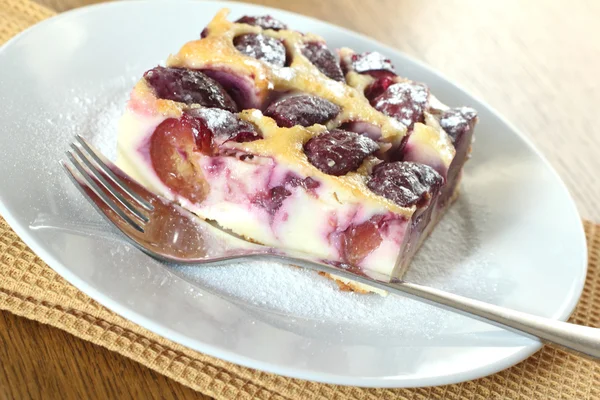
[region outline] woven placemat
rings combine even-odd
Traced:
[[[600,399],[600,364],[568,353],[552,346],[547,346],[520,364],[492,376],[460,384],[439,387],[412,389],[366,389],[322,384],[277,376],[228,363],[191,350],[152,333],[108,310],[65,281],[32,252],[0,216],[0,309],[62,329],[76,336],[115,351],[183,384],[217,399],[391,399],[479,399],[503,398],[544,399]],[[600,225],[584,222],[589,248],[589,270],[583,294],[571,321],[579,324],[600,327]],[[52,16],[53,12],[26,0],[0,0],[0,44],[29,26],[45,18]]]

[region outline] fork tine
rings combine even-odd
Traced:
[[[91,176],[77,159],[71,151],[66,151],[67,156],[79,174],[78,174],[65,162],[61,160],[61,164],[65,169],[76,185],[90,202],[99,208],[102,213],[112,220],[112,219],[101,205],[105,205],[119,217],[136,230],[143,233],[144,229],[121,209],[110,198],[99,186],[96,182],[95,178]]]
[[[77,134],[76,139],[82,147],[90,156],[105,175],[106,175],[126,194],[137,203],[148,211],[152,211],[154,208],[151,204],[137,193],[132,190],[122,179],[118,177],[114,171],[119,169],[114,164],[105,157],[90,144],[81,135]],[[136,185],[139,189],[143,189],[140,185]],[[132,181],[131,184],[135,184]]]
[[[79,158],[85,165],[87,168],[96,178],[117,200],[117,201],[136,217],[145,223],[149,221],[148,217],[126,200],[123,195],[119,192],[110,184],[101,170],[92,162],[88,158],[77,145],[73,143],[71,147],[75,152]]]

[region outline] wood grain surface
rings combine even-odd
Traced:
[[[0,399],[62,399],[66,400],[99,399],[162,399],[166,400],[187,399],[211,399],[118,354],[86,341],[74,337],[62,330],[19,317],[3,311],[0,316]]]
[[[600,183],[597,177],[600,170],[600,130],[597,126],[600,106],[600,25],[596,22],[600,11],[600,1],[534,0],[505,0],[501,2],[483,2],[476,0],[430,0],[426,2],[406,0],[308,0],[299,1],[264,0],[250,2],[289,10],[328,21],[365,34],[405,52],[429,64],[495,108],[532,140],[559,173],[576,201],[582,217],[600,222]],[[0,399],[98,399],[129,398],[170,399],[207,398],[140,365],[112,352],[73,337],[66,332],[0,312]],[[91,0],[38,0],[43,4],[60,11],[95,2]]]

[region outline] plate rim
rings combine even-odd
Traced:
[[[288,377],[330,384],[371,388],[408,388],[436,386],[465,382],[491,375],[513,366],[522,361],[541,349],[542,343],[536,341],[529,345],[521,346],[511,354],[491,364],[470,371],[424,378],[372,377],[350,377],[328,373],[314,372],[254,359],[223,348],[204,343],[179,333],[136,312],[112,299],[100,291],[93,288],[74,274],[41,245],[37,239],[29,234],[29,228],[18,223],[11,211],[0,201],[0,214],[25,244],[57,273],[67,281],[103,306],[119,315],[152,332],[198,352],[242,366]],[[492,106],[466,89],[459,83],[448,78],[437,69],[399,49],[382,42],[363,33],[357,32],[330,22],[291,11],[256,4],[233,1],[210,0],[201,2],[187,0],[178,2],[201,7],[206,4],[212,4],[231,9],[237,6],[249,7],[270,12],[285,13],[329,25],[347,35],[362,37],[393,53],[399,53],[430,73],[451,84],[478,102],[509,128],[540,161],[556,180],[561,189],[569,200],[570,207],[578,217],[578,236],[577,241],[583,252],[583,267],[581,277],[576,283],[572,298],[564,303],[562,312],[556,320],[565,321],[573,314],[582,294],[588,270],[588,249],[583,222],[575,201],[562,178],[533,142]],[[28,27],[11,38],[0,47],[0,56],[14,43],[35,31],[62,18],[71,18],[81,14],[93,12],[98,8],[117,8],[135,4],[142,7],[146,4],[174,4],[164,0],[123,0],[118,2],[99,3],[81,7],[57,14]]]

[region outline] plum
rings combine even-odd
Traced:
[[[273,102],[265,111],[265,115],[274,119],[280,127],[291,127],[296,125],[300,125],[305,127],[317,124],[324,124],[337,116],[341,109],[339,106],[327,100],[317,96],[300,94],[282,98]]]
[[[254,34],[250,33],[237,36],[234,40],[234,45],[238,51],[246,55],[278,67],[283,67],[286,63],[286,48],[280,40],[261,34]]]
[[[395,162],[385,162],[375,166],[369,179],[367,185],[373,192],[386,198],[403,207],[408,207],[415,206],[419,208],[427,206],[431,200],[439,191],[444,181],[443,177],[436,171],[427,165],[413,162],[408,162],[399,161]]]
[[[180,195],[194,202],[199,202],[203,200],[208,192],[208,186],[202,176],[202,172],[192,156],[195,152],[210,156],[218,154],[220,145],[228,141],[245,141],[261,139],[262,135],[253,125],[240,119],[235,115],[225,110],[210,108],[200,108],[187,111],[179,118],[168,118],[158,125],[150,140],[149,154],[155,171],[164,184]]]
[[[286,24],[268,15],[263,16],[244,16],[235,21],[237,23],[242,23],[260,27],[263,29],[269,29],[277,31],[287,29]]]
[[[342,82],[346,81],[345,80],[344,76],[335,56],[327,47],[324,43],[318,42],[310,42],[305,44],[302,50],[302,54],[325,75],[331,79]]]
[[[467,107],[462,107],[460,108],[455,108],[444,111],[441,115],[440,120],[440,124],[452,140],[453,144],[461,140],[464,134],[474,129],[477,117],[477,113],[474,109]]]
[[[429,93],[428,88],[424,85],[412,82],[403,82],[390,85],[382,94],[372,99],[371,104],[374,108],[386,115],[395,118],[406,126],[408,130],[412,129],[415,122],[424,122],[424,111],[427,105]]]
[[[144,78],[155,91],[158,98],[171,100],[188,104],[198,104],[207,107],[214,107],[219,108],[233,112],[237,112],[237,106],[230,96],[218,82],[199,71],[181,68],[167,68],[158,66],[144,73]]]
[[[312,138],[305,144],[304,150],[309,162],[325,173],[330,175],[341,176],[358,169],[366,157],[374,153],[379,149],[379,145],[374,141],[368,137],[352,132],[335,129]]]

